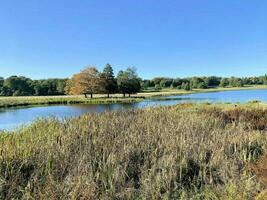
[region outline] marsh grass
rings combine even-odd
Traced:
[[[106,98],[102,96],[96,96],[98,97],[92,99],[81,96],[41,96],[39,97],[0,97],[0,108],[14,107],[19,106],[42,105],[46,105],[67,104],[100,104],[121,103],[130,103],[142,101],[142,97],[123,98],[116,96],[115,96],[111,98]]]
[[[246,116],[251,114],[245,106],[236,107],[231,105],[225,106],[219,106],[200,104],[184,104],[172,107],[149,108],[142,110],[132,110],[91,114],[72,119],[66,119],[62,122],[55,119],[39,120],[29,126],[14,132],[0,134],[0,199],[159,199],[252,199],[265,189],[256,174],[248,167],[249,163],[257,163],[259,159],[266,151],[267,140],[266,129],[248,126]],[[264,107],[250,107],[250,111],[255,112],[260,119],[264,119],[265,111]],[[232,112],[239,112],[238,117],[233,121],[224,116],[232,116]]]

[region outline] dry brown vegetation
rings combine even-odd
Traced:
[[[266,152],[267,145],[266,110],[262,107],[257,108],[248,106],[226,106],[185,104],[172,107],[153,108],[142,110],[133,110],[95,114],[89,114],[78,118],[68,119],[62,122],[55,119],[37,121],[29,127],[23,128],[13,133],[2,133],[0,137],[0,199],[122,199],[229,199],[238,200],[260,198],[259,193],[264,196],[266,168],[266,157],[261,159]]]
[[[258,177],[258,180],[262,183],[264,190],[255,198],[258,200],[263,200],[267,199],[267,154],[266,154],[260,158],[257,162],[252,164],[250,163],[248,166],[251,171]]]

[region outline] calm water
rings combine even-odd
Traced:
[[[36,107],[24,107],[8,109],[0,109],[0,129],[9,130],[13,129],[20,126],[24,124],[28,124],[38,118],[55,117],[62,118],[69,117],[73,117],[81,115],[85,113],[96,112],[100,112],[133,108],[142,108],[152,106],[160,106],[174,105],[179,103],[192,102],[226,102],[235,103],[239,102],[242,103],[254,100],[259,100],[267,103],[267,89],[262,89],[260,90],[251,90],[229,91],[218,92],[204,93],[200,93],[184,95],[178,95],[166,97],[161,97],[156,99],[152,99],[146,100],[142,102],[129,104],[119,104],[97,105],[63,105]]]

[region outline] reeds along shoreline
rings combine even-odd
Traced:
[[[264,191],[265,185],[259,181],[264,179],[257,171],[262,156],[266,153],[267,141],[267,111],[263,107],[244,105],[237,108],[231,105],[223,106],[196,104],[183,104],[177,106],[115,112],[110,112],[99,114],[90,114],[61,122],[54,119],[37,121],[29,127],[23,128],[14,133],[0,133],[0,199],[19,199],[23,198],[42,199],[236,199],[252,199],[258,196],[259,192]]]
[[[0,98],[0,108],[7,108],[12,107],[40,105],[54,105],[59,104],[57,105],[64,104],[101,104],[122,103],[129,103],[138,102],[143,100],[143,97],[137,97],[139,98],[134,97],[128,98],[121,98],[117,97],[109,98],[93,98],[93,99],[81,97],[71,97],[73,96],[58,97],[54,96],[52,97],[46,96],[48,97],[12,97]]]

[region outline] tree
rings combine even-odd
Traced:
[[[156,86],[155,84],[155,90],[159,91],[163,89],[162,88],[158,83]]]
[[[172,87],[175,88],[179,87],[180,86],[181,87],[183,81],[181,81],[183,80],[179,78],[175,78],[172,83]]]
[[[165,78],[160,81],[160,86],[164,88],[170,87],[172,85],[173,81],[173,79],[169,78]]]
[[[190,83],[186,82],[185,84],[183,81],[181,88],[182,89],[188,91],[192,90]]]
[[[222,78],[219,86],[221,87],[225,87],[229,85],[229,83],[228,78],[223,78],[223,80]]]
[[[106,65],[103,71],[102,75],[104,79],[103,84],[104,84],[103,86],[104,90],[107,94],[108,99],[109,97],[109,95],[115,93],[117,90],[117,83],[114,76],[113,70],[110,64],[106,64]]]
[[[32,80],[28,78],[21,76],[12,76],[4,80],[3,87],[5,87],[5,91],[6,95],[20,96],[25,95],[32,95],[33,93],[33,91],[31,85]]]
[[[242,79],[234,77],[230,77],[232,78],[229,78],[229,85],[232,87],[243,87],[244,84],[243,83]]]
[[[193,77],[192,79],[191,77],[190,83],[192,88],[197,88],[202,89],[207,88],[207,86],[203,79],[199,77]]]
[[[72,91],[72,90],[74,86],[74,75],[73,77],[67,80],[66,83],[64,90],[65,94],[71,94],[69,95],[73,94]]]
[[[4,83],[4,78],[2,77],[0,77],[0,87],[2,87]]]
[[[2,77],[0,77],[0,94],[1,96],[3,86],[4,84],[4,78]]]
[[[33,80],[31,83],[31,87],[33,91],[33,95],[39,96],[40,95],[63,95],[65,94],[64,87],[65,89],[67,79],[47,79],[45,80]]]
[[[267,85],[267,77],[266,73],[263,77],[263,84],[266,85]]]
[[[142,90],[145,90],[151,87],[155,87],[155,86],[152,81],[148,80],[142,80],[141,82],[141,86]]]
[[[72,83],[70,90],[70,94],[84,94],[86,98],[88,93],[92,96],[90,97],[93,98],[93,94],[101,91],[102,90],[101,85],[101,79],[100,74],[96,68],[94,67],[87,67],[79,73],[74,75],[72,79],[72,80],[69,81],[68,86],[69,88],[69,84]]]
[[[119,71],[118,75],[117,76],[117,82],[119,91],[123,93],[123,97],[125,97],[125,94],[129,94],[129,98],[130,96],[130,95],[139,91],[140,91],[141,87],[140,81],[137,75],[136,70],[135,68],[129,68],[125,71]]]
[[[205,83],[208,87],[215,87],[219,86],[221,78],[215,76],[211,76],[209,77],[205,77],[203,78]]]
[[[166,78],[163,77],[156,77],[152,79],[151,82],[152,82],[154,86],[159,85],[160,85],[160,82],[164,79]]]

